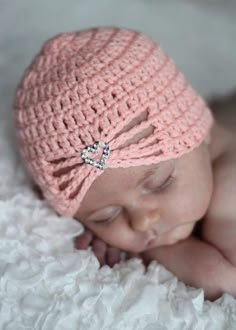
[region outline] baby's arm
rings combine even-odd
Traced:
[[[214,189],[211,204],[202,224],[202,238],[207,242],[216,247],[232,265],[236,267],[236,169],[236,146],[232,146],[221,158],[214,166]]]
[[[236,297],[236,267],[232,266],[228,261],[216,248],[205,242],[197,239],[192,236],[173,245],[158,247],[141,253],[141,257],[148,262],[156,260],[174,274],[175,274],[177,278],[186,284],[195,287],[204,289],[205,295],[206,298],[212,300],[216,299],[226,292]]]

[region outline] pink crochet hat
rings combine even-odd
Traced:
[[[213,122],[212,114],[200,96],[195,92],[164,51],[150,38],[138,32],[126,29],[103,27],[68,33],[62,33],[47,41],[26,71],[17,92],[14,108],[14,112],[20,151],[27,167],[34,180],[39,186],[50,205],[61,215],[73,217],[78,209],[83,198],[95,179],[107,168],[127,167],[152,164],[180,156],[199,146],[205,138]],[[125,143],[148,128],[152,128],[149,135],[134,143]],[[144,112],[146,118],[126,131],[125,127]]]

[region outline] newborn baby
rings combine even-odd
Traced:
[[[206,298],[215,299],[225,292],[236,296],[235,217],[236,146],[235,135],[217,120],[201,98],[188,83],[165,52],[152,40],[141,33],[126,29],[112,28],[95,28],[82,31],[61,34],[47,41],[26,71],[17,92],[14,108],[17,135],[21,153],[30,174],[42,192],[43,196],[58,214],[79,220],[86,228],[84,234],[75,241],[75,248],[85,248],[93,242],[94,251],[103,265],[106,259],[111,264],[118,261],[120,250],[128,252],[128,256],[140,256],[146,265],[152,260],[157,260],[186,284],[204,288]],[[201,222],[201,232],[197,238],[193,235]]]

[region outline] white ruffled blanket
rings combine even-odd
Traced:
[[[84,230],[78,222],[57,216],[47,205],[45,201],[39,201],[30,189],[29,180],[20,162],[13,137],[13,128],[10,116],[14,89],[23,69],[46,38],[62,30],[71,30],[91,25],[118,24],[146,31],[158,39],[167,40],[177,58],[182,59],[185,52],[183,49],[178,53],[181,36],[187,38],[189,62],[184,59],[182,66],[193,82],[205,96],[215,92],[229,90],[235,77],[235,68],[231,65],[236,59],[235,38],[236,26],[232,17],[227,20],[222,11],[210,10],[201,12],[200,7],[194,9],[184,1],[179,1],[176,7],[172,1],[155,1],[121,0],[117,2],[99,1],[101,7],[96,7],[96,0],[76,1],[71,0],[52,2],[44,0],[37,2],[26,0],[0,2],[0,177],[0,330],[133,330],[204,330],[236,330],[236,299],[226,294],[214,302],[204,301],[204,292],[187,286],[180,282],[169,272],[154,260],[146,270],[139,259],[123,261],[111,268],[107,265],[101,268],[90,247],[87,251],[74,250],[72,239]],[[209,41],[212,35],[217,41],[224,36],[218,46],[219,54]],[[171,29],[169,23],[165,25],[171,14],[175,27]],[[220,73],[221,80],[217,80],[211,73]],[[210,32],[210,27],[215,28],[215,33]],[[196,54],[197,61],[191,55]],[[18,27],[11,22],[18,22]],[[190,35],[188,25],[192,28]],[[201,63],[201,67],[197,67],[197,63]],[[92,9],[96,8],[96,14]]]

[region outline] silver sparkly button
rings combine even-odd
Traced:
[[[108,144],[108,143],[101,141],[97,141],[92,145],[88,146],[84,148],[81,154],[81,156],[84,162],[86,163],[102,170],[105,168],[106,162],[110,152],[110,148]],[[92,159],[88,157],[88,153],[90,152],[94,153],[98,153],[98,149],[100,148],[104,148],[103,151],[100,161],[97,161]]]

